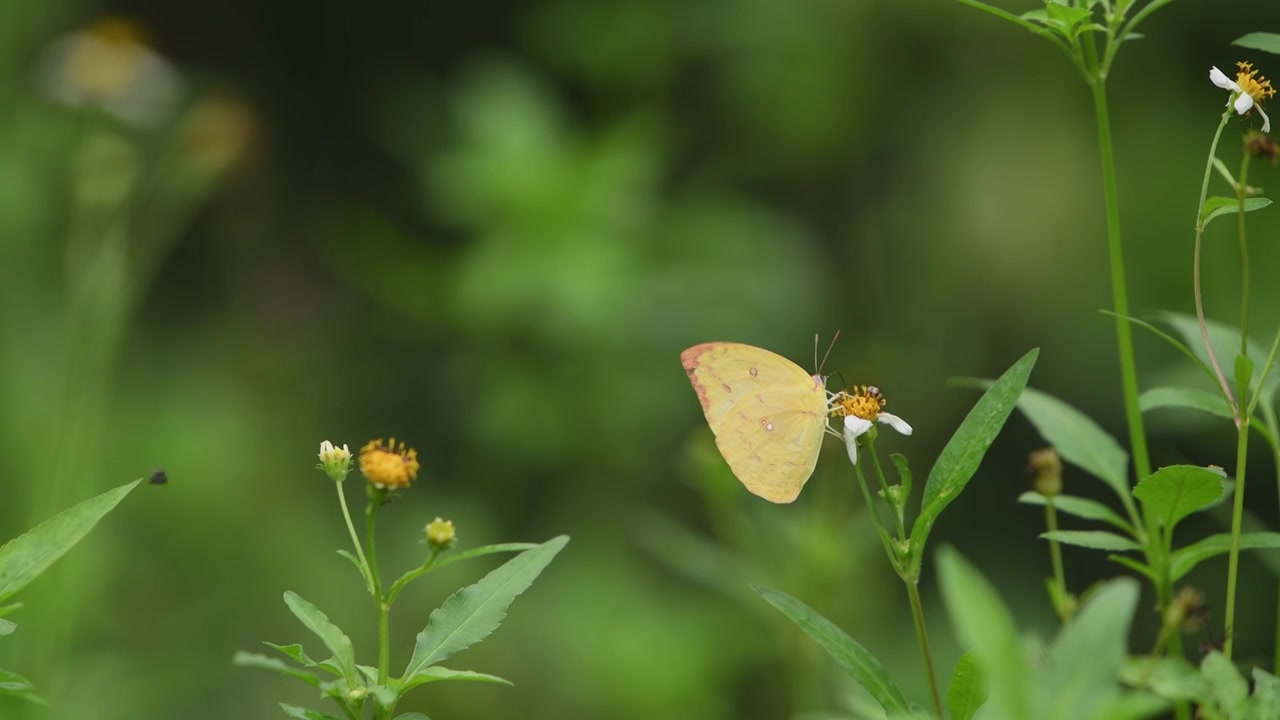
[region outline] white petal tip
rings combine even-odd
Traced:
[[[890,425],[895,430],[903,435],[910,436],[914,429],[906,422],[898,416],[887,413],[881,412],[878,419],[882,423]]]

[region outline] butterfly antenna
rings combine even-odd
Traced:
[[[834,335],[830,343],[826,352],[823,356],[821,363],[816,363],[817,367],[816,374],[821,375],[821,370],[829,356],[840,334],[840,330],[837,330]],[[815,361],[816,359],[816,351],[817,337],[815,334]]]

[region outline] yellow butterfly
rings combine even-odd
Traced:
[[[811,375],[788,359],[762,348],[739,343],[713,342],[689,347],[680,356],[716,440],[717,447],[737,478],[751,493],[775,503],[793,502],[813,472],[827,425],[829,399],[822,374]]]

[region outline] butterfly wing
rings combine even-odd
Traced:
[[[826,397],[824,383],[784,357],[758,347],[734,343],[707,343],[684,350],[681,358],[721,452],[734,473],[749,491],[774,503],[793,502],[812,473],[817,461],[826,422]]]

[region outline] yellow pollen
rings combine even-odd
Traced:
[[[395,438],[391,438],[384,446],[382,439],[370,441],[361,449],[359,462],[361,471],[372,485],[381,489],[392,489],[409,486],[420,468],[415,449],[406,448],[403,442],[397,444]]]
[[[1270,80],[1258,75],[1259,71],[1253,68],[1250,62],[1237,62],[1238,73],[1236,82],[1244,92],[1250,95],[1255,101],[1259,102],[1267,98],[1274,96],[1276,92],[1272,87]]]
[[[875,386],[854,386],[851,392],[842,391],[833,399],[831,407],[831,415],[841,417],[853,416],[870,421],[876,420],[887,401]]]

